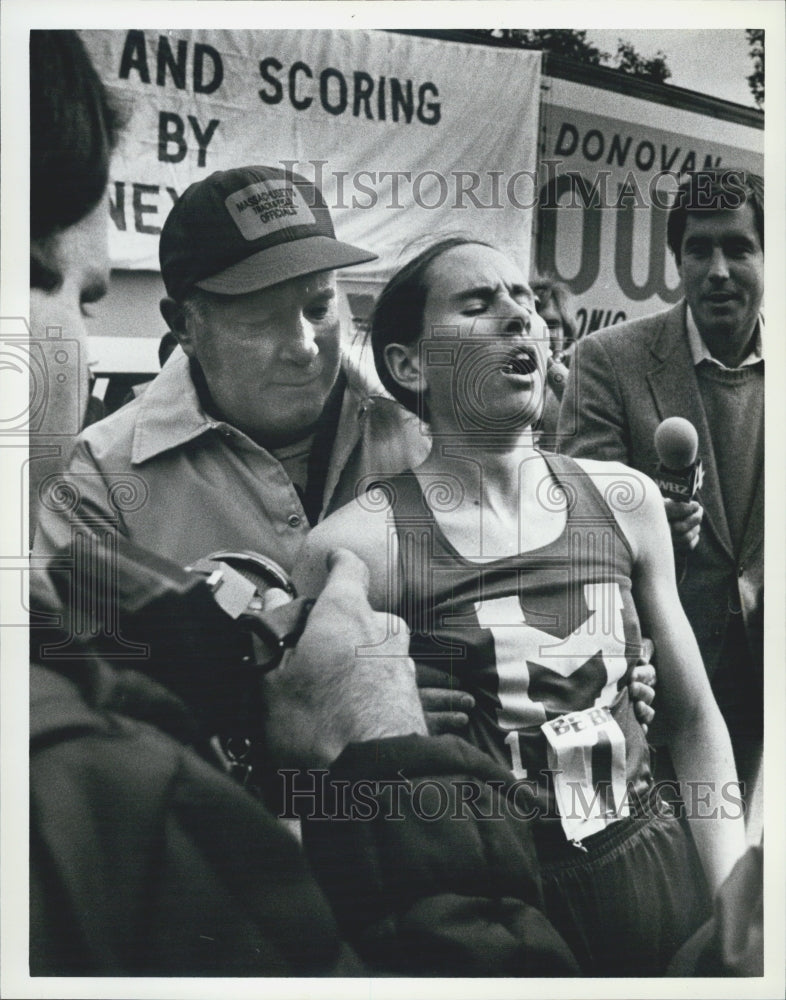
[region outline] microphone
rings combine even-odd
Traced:
[[[664,498],[687,503],[694,499],[703,482],[703,469],[701,460],[697,458],[698,448],[698,434],[692,423],[685,418],[674,416],[663,420],[655,430],[654,443],[659,460],[655,480]]]

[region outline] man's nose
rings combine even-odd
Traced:
[[[721,247],[715,247],[712,252],[709,269],[709,276],[715,280],[723,280],[727,278],[729,274],[728,262],[725,253]]]
[[[283,340],[282,351],[282,356],[296,364],[306,366],[316,359],[319,353],[319,348],[315,338],[314,329],[305,317],[298,315],[291,322]]]
[[[505,321],[505,332],[512,334],[530,334],[533,327],[533,314],[526,304],[517,301],[511,297],[503,307],[503,314]]]
[[[528,338],[527,340],[541,344],[547,352],[550,348],[550,332],[546,323],[537,313],[517,304],[517,308],[508,318],[504,325],[504,331],[508,336]]]

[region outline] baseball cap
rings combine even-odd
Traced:
[[[162,277],[169,296],[180,301],[192,286],[230,296],[260,290],[302,275],[351,266],[375,260],[377,255],[337,240],[328,208],[317,186],[298,174],[271,166],[249,166],[215,173],[189,186],[173,207],[163,226],[159,247]]]

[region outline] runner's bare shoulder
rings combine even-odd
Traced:
[[[327,556],[338,548],[349,549],[361,558],[369,569],[370,579],[369,601],[378,610],[388,610],[390,587],[397,569],[398,550],[390,504],[386,494],[372,490],[356,498],[312,529],[299,553],[292,576],[299,593],[306,596],[317,596],[327,576]]]

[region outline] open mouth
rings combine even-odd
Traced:
[[[534,374],[538,369],[538,362],[536,352],[528,348],[521,348],[510,354],[501,368],[502,374],[511,375],[528,376]]]

